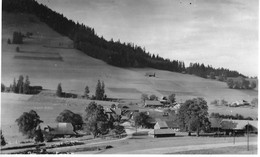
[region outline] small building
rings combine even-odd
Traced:
[[[165,106],[159,101],[152,101],[146,100],[145,103],[145,107],[149,107],[154,108],[161,107]]]
[[[154,129],[154,138],[161,137],[171,137],[175,136],[175,131],[172,129]]]
[[[72,135],[76,135],[76,133],[74,131],[73,125],[70,123],[50,123],[48,124],[40,124],[40,128],[45,132],[49,132],[47,133],[57,136]]]
[[[155,72],[148,72],[144,75],[150,77],[155,77],[155,75],[156,77]]]

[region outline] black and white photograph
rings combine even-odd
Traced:
[[[113,154],[130,155],[235,155],[258,156],[258,118],[259,6],[259,0],[1,0],[1,104],[0,124],[1,140],[0,154],[5,155],[13,154],[17,155],[36,154],[56,155],[60,154],[73,155],[109,155]]]

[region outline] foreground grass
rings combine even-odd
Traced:
[[[229,147],[220,148],[210,149],[194,150],[188,151],[184,151],[172,153],[169,154],[257,154],[257,146],[255,145],[251,146],[249,146],[249,151],[247,150],[247,146],[243,146]]]

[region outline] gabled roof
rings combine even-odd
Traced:
[[[168,128],[168,126],[166,122],[164,121],[158,121],[157,123],[160,128]]]
[[[167,134],[175,134],[175,131],[172,129],[154,129],[154,135],[158,135]]]

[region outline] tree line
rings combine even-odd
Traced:
[[[251,117],[244,117],[244,116],[240,114],[232,115],[225,115],[217,113],[212,112],[210,116],[212,118],[218,118],[229,119],[244,120],[253,120],[253,118]]]
[[[5,86],[2,82],[1,85],[1,92],[11,92],[19,94],[37,94],[42,90],[42,86],[31,86],[30,83],[29,76],[25,76],[21,75],[17,78],[19,79],[17,81],[16,78],[14,78],[13,83],[11,83],[9,87]]]
[[[3,0],[2,5],[3,11],[12,12],[24,12],[33,14],[37,16],[43,22],[59,33],[68,37],[74,42],[74,47],[82,51],[88,55],[95,58],[100,59],[108,63],[108,64],[120,67],[151,67],[157,69],[166,70],[174,72],[185,72],[196,75],[202,77],[206,77],[210,72],[214,72],[218,76],[224,74],[228,77],[233,77],[244,76],[235,71],[231,71],[227,69],[220,68],[216,69],[211,67],[210,66],[206,67],[202,64],[195,63],[186,68],[184,62],[182,61],[166,59],[163,58],[158,55],[150,54],[146,49],[136,45],[133,43],[129,43],[121,42],[120,40],[116,41],[112,39],[109,41],[105,40],[102,35],[101,37],[97,35],[94,29],[83,24],[76,23],[73,21],[68,19],[61,14],[51,10],[47,6],[40,4],[34,0]]]
[[[233,71],[228,69],[222,68],[213,68],[213,67],[209,65],[205,66],[202,62],[202,64],[198,63],[190,63],[189,67],[186,68],[186,70],[188,74],[192,74],[205,78],[210,77],[212,79],[216,79],[216,76],[219,81],[226,81],[227,79],[227,77],[237,77],[241,76],[242,77],[246,77],[240,73],[236,72],[238,71]]]

